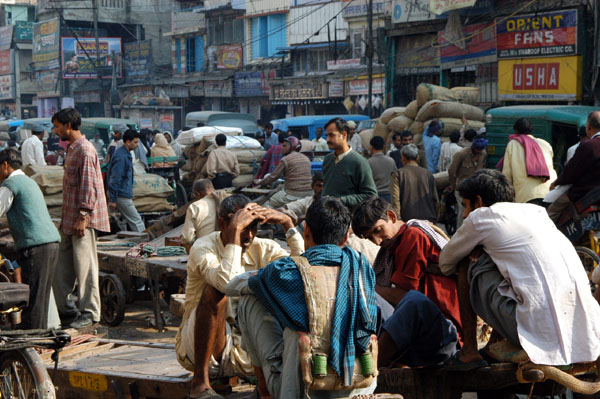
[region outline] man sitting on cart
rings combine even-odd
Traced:
[[[476,314],[512,344],[523,348],[533,363],[545,365],[567,365],[575,363],[594,361],[600,356],[600,308],[591,293],[587,276],[573,245],[555,226],[543,208],[535,205],[514,203],[514,191],[506,177],[497,171],[483,169],[458,184],[458,191],[463,200],[465,220],[440,255],[440,270],[447,275],[458,273],[458,290],[464,330],[464,346],[451,363],[456,369],[467,370],[484,365],[476,344]],[[462,262],[468,256],[471,263]]]
[[[224,296],[225,287],[232,278],[249,270],[258,270],[273,261],[290,255],[274,241],[266,239],[256,238],[258,225],[267,223],[283,225],[291,252],[295,257],[304,251],[304,243],[301,236],[294,228],[290,217],[273,209],[264,208],[251,202],[246,196],[237,194],[229,197],[222,201],[220,205],[218,222],[220,232],[215,232],[198,239],[191,248],[187,269],[186,299],[184,305],[184,315],[176,340],[175,346],[178,360],[183,367],[194,372],[189,394],[189,398],[222,398],[212,388],[209,380],[211,368],[217,376],[232,376],[238,374],[250,374],[254,371],[246,353],[240,347],[241,336],[235,325],[237,301]]]

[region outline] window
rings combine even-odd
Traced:
[[[363,47],[362,33],[353,33],[352,54],[352,58],[361,58],[363,55]]]
[[[176,43],[176,55],[177,73],[181,73],[182,71],[182,55],[181,40],[183,39],[177,38],[175,39]]]
[[[286,14],[274,14],[266,16],[254,18],[251,19],[252,41],[252,59],[272,57],[278,52],[277,47],[286,47]]]
[[[306,52],[302,51],[296,51],[294,57],[294,72],[297,73],[301,73],[305,72],[306,54]]]
[[[238,43],[242,43],[244,40],[244,35],[243,20],[231,19],[223,21],[218,18],[209,19],[208,34],[208,42],[212,45],[216,45]]]
[[[190,73],[202,71],[204,64],[204,41],[202,36],[191,36],[186,38],[186,72]]]

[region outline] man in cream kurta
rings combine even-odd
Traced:
[[[193,189],[196,200],[190,204],[186,212],[186,216],[182,232],[182,242],[188,245],[192,245],[196,239],[207,235],[217,230],[217,222],[218,210],[220,203],[229,194],[224,191],[215,191],[211,181],[208,179],[199,179],[194,184]]]
[[[186,296],[182,321],[176,340],[175,347],[178,360],[183,367],[194,372],[189,395],[196,396],[211,388],[208,381],[203,381],[198,365],[194,364],[195,354],[205,342],[195,342],[197,336],[196,323],[197,307],[203,302],[203,295],[209,286],[222,293],[230,280],[234,277],[247,271],[256,270],[267,266],[270,262],[291,255],[272,240],[255,238],[256,230],[255,226],[254,233],[244,236],[244,232],[261,222],[281,224],[285,231],[292,256],[299,256],[304,250],[304,243],[301,235],[294,228],[290,217],[280,212],[251,204],[244,195],[234,195],[222,201],[219,216],[221,232],[215,232],[196,240],[190,252],[187,268]],[[225,297],[227,308],[223,315],[226,331],[226,344],[220,359],[211,358],[211,370],[218,366],[216,375],[229,376],[240,374],[251,374],[253,369],[247,354],[241,348],[241,336],[235,325],[237,300]],[[247,224],[243,231],[237,230],[237,234],[241,234],[240,245],[233,243],[224,244],[229,230],[234,230],[241,224]],[[206,329],[210,328],[208,321],[202,320],[203,325]],[[221,220],[224,214],[228,219]]]

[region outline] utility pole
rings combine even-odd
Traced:
[[[367,49],[368,85],[368,114],[371,119],[373,115],[372,102],[373,86],[373,0],[368,0],[368,11],[367,15],[368,23],[368,38]]]
[[[104,111],[104,115],[106,116],[106,107],[104,93],[104,87],[102,77],[102,72],[100,66],[101,53],[99,43],[98,18],[98,4],[97,0],[92,0],[93,18],[93,24],[95,40],[96,57],[94,63],[97,73],[98,73],[100,98],[102,107]]]

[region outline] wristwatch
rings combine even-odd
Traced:
[[[88,216],[89,212],[84,210],[80,210],[79,213],[80,215],[84,217]]]
[[[288,230],[286,233],[286,239],[287,239],[291,238],[294,234],[299,233],[297,229],[294,227],[293,227],[289,229]]]

